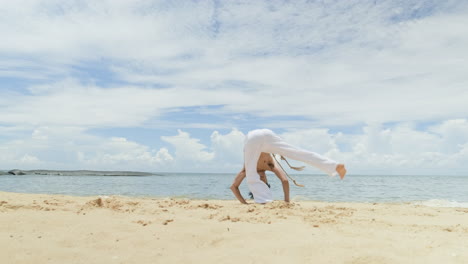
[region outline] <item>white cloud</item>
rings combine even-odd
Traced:
[[[269,127],[287,129],[283,136],[292,143],[346,161],[356,170],[401,168],[408,171],[421,168],[465,167],[467,137],[468,65],[468,4],[463,1],[397,1],[273,2],[267,1],[225,2],[153,1],[149,0],[61,1],[21,0],[1,2],[0,10],[0,34],[5,41],[0,42],[0,78],[5,78],[0,87],[0,166],[18,165],[21,160],[42,166],[63,167],[70,166],[111,167],[156,169],[199,168],[229,170],[242,160],[243,133],[235,129],[224,135],[216,130],[234,127]],[[114,127],[173,129],[180,128],[178,135],[162,137],[162,143],[168,143],[176,151],[172,155],[166,147],[156,149],[125,139],[91,136],[86,129]],[[165,115],[186,108],[213,107],[217,109],[203,116],[195,110],[200,120],[170,119]],[[213,131],[209,142],[203,142],[191,136],[191,127]],[[360,133],[333,133],[323,127],[350,128]],[[205,116],[223,117],[222,121],[204,120]],[[428,128],[418,129],[420,123],[433,123]]]
[[[299,130],[286,132],[280,135],[286,142],[304,149],[310,150],[324,155],[329,151],[337,148],[335,141],[330,133],[325,129],[307,129],[305,130]]]
[[[286,141],[293,145],[316,152],[345,163],[352,174],[366,173],[385,174],[407,173],[412,174],[459,174],[468,169],[466,164],[468,140],[464,135],[467,121],[463,119],[449,120],[432,126],[430,131],[421,130],[408,123],[396,124],[392,126],[383,126],[379,124],[372,124],[364,127],[360,133],[347,134],[342,132],[333,133],[324,129],[298,129],[285,132],[279,135]],[[317,174],[318,170],[308,167],[307,172]]]
[[[174,159],[166,148],[152,149],[149,147],[126,139],[122,137],[112,137],[108,138],[104,137],[92,136],[83,130],[72,127],[38,127],[33,129],[32,133],[24,138],[8,141],[0,146],[0,168],[11,169],[11,168],[32,169],[42,168],[47,169],[53,168],[58,169],[84,169],[125,170],[162,171],[166,170],[172,166]]]
[[[20,164],[25,166],[38,165],[40,164],[40,160],[36,157],[28,154],[25,154],[19,161]]]
[[[450,135],[450,131],[435,133],[420,131],[408,124],[402,124],[391,127],[384,127],[376,124],[363,128],[362,134],[347,134],[340,132],[335,134],[323,129],[311,129],[290,131],[280,134],[285,140],[294,145],[317,152],[346,163],[352,174],[365,173],[405,173],[434,174],[459,173],[468,168],[465,163],[467,155],[468,140]],[[224,135],[215,130],[211,135],[211,147],[200,143],[197,139],[192,139],[188,133],[178,131],[179,135],[170,139],[178,138],[176,143],[172,143],[176,148],[176,152],[180,151],[188,156],[182,157],[176,155],[175,161],[181,161],[189,167],[200,169],[195,165],[190,165],[189,160],[196,161],[198,165],[202,165],[206,170],[235,171],[239,169],[242,163],[242,151],[244,134],[235,129]],[[464,128],[467,120],[452,120],[440,124],[433,127],[443,127],[447,124],[451,124],[456,131]],[[452,138],[460,148],[455,151],[446,152],[444,146],[449,143],[444,138]],[[200,156],[209,154],[210,159],[201,159]],[[319,172],[312,168],[308,168],[307,172]],[[187,151],[186,146],[194,145]],[[214,152],[206,152],[210,148]],[[180,143],[187,141],[191,143]]]
[[[0,146],[0,166],[6,169],[17,168],[46,168],[75,169],[80,168],[118,170],[222,172],[235,172],[242,167],[244,133],[235,128],[224,134],[214,130],[210,139],[206,143],[179,129],[175,136],[164,136],[160,138],[169,145],[157,149],[120,137],[111,137],[93,136],[76,128],[36,127],[28,137],[8,141]],[[467,119],[456,119],[432,125],[431,132],[419,130],[408,124],[400,124],[387,127],[376,124],[367,126],[359,133],[348,134],[343,132],[333,133],[323,129],[292,130],[279,134],[288,142],[299,147],[323,154],[346,164],[351,174],[367,173],[384,174],[403,173],[416,174],[460,174],[468,169],[466,162],[468,158],[468,138],[459,136],[466,129]],[[306,172],[318,173],[319,171],[309,166]],[[168,146],[174,150],[174,155],[170,152]]]
[[[80,147],[76,148],[81,151],[76,151],[78,159],[82,166],[97,168],[112,169],[126,170],[130,169],[135,170],[156,171],[163,171],[172,166],[173,158],[165,147],[158,150],[152,150],[147,146],[136,143],[120,137],[113,137],[108,139],[102,138],[97,139],[99,141],[96,146],[92,147],[88,145],[86,148]]]
[[[449,120],[445,121],[441,124],[436,125],[429,128],[430,132],[440,135],[442,142],[439,149],[444,152],[454,152],[458,151],[462,149],[464,144],[468,141],[468,123],[466,119],[457,119],[453,120]]]
[[[394,173],[445,174],[449,174],[455,171],[466,170],[468,167],[456,157],[459,156],[459,149],[450,148],[454,144],[460,146],[467,143],[467,139],[452,136],[448,131],[436,133],[418,130],[407,124],[400,124],[390,128],[383,128],[379,126],[370,126],[365,128],[363,134],[351,137],[350,141],[354,142],[352,151],[339,153],[344,157],[358,170],[369,171],[373,170],[382,172],[389,171]],[[463,128],[463,122],[457,122],[461,125],[457,129]],[[443,123],[435,127],[444,126]],[[452,123],[452,121],[448,121],[444,123]]]
[[[2,102],[4,110],[0,118],[0,123],[15,125],[24,124],[47,125],[82,126],[102,127],[115,126],[137,126],[152,118],[156,118],[168,109],[183,107],[213,105],[227,103],[237,97],[240,101],[244,96],[239,92],[222,89],[215,91],[177,88],[161,89],[150,89],[142,87],[128,87],[106,88],[82,84],[71,78],[55,84],[29,87],[33,95],[10,95]]]
[[[186,162],[193,166],[193,163],[195,163],[202,162],[206,162],[212,160],[214,157],[214,153],[207,151],[207,147],[199,142],[199,139],[191,138],[190,134],[179,129],[178,131],[178,135],[174,136],[162,136],[161,139],[166,142],[174,146],[176,150],[175,151],[175,156],[177,160],[182,164],[179,165],[185,165],[182,163]]]
[[[170,153],[169,152],[167,148],[161,148],[156,154],[155,159],[154,159],[156,163],[162,164],[169,163],[174,161],[174,159]]]
[[[16,122],[33,108],[34,118],[40,120],[52,116],[50,122],[68,124],[75,122],[91,125],[113,125],[125,118],[123,125],[138,125],[167,108],[211,104],[226,105],[222,110],[228,113],[247,113],[255,115],[275,117],[284,115],[311,118],[322,126],[347,125],[409,121],[443,120],[467,116],[465,103],[468,99],[466,72],[468,56],[467,5],[456,1],[423,4],[417,1],[344,2],[328,3],[279,3],[257,2],[239,3],[223,2],[218,5],[212,3],[176,2],[169,4],[157,1],[86,1],[82,2],[42,1],[17,1],[1,6],[0,32],[6,40],[0,44],[0,53],[12,54],[20,59],[10,59],[7,68],[23,75],[29,73],[37,75],[39,68],[51,68],[49,73],[40,72],[51,80],[76,74],[76,66],[86,68],[98,63],[113,74],[116,81],[120,78],[135,83],[134,87],[114,86],[110,89],[102,89],[96,85],[80,85],[65,82],[59,85],[72,87],[81,91],[57,91],[46,96],[44,90],[36,89],[36,96],[10,98],[16,102],[25,100],[31,107],[12,107],[15,113],[3,118],[2,122]],[[70,122],[63,116],[51,115],[47,110],[39,110],[45,105],[70,105],[63,114],[71,117]],[[147,87],[155,84],[173,87],[162,91],[152,91]],[[43,87],[58,85],[47,81]],[[98,115],[89,118],[98,106]],[[131,102],[126,112],[120,108]],[[422,14],[412,18],[410,12]],[[153,101],[152,106],[145,97]]]
[[[3,148],[0,148],[0,168],[3,169],[13,169],[20,168],[18,169],[27,168],[34,168],[41,167],[43,163],[39,158],[33,155],[31,155],[27,153],[21,155],[17,155],[10,153],[6,152]],[[5,167],[5,164],[12,165],[14,165],[11,167]]]
[[[240,170],[243,166],[243,147],[245,136],[242,132],[234,128],[228,133],[224,135],[217,131],[214,131],[211,135],[211,146],[215,155],[214,160],[217,164],[217,170],[222,171],[235,171]]]

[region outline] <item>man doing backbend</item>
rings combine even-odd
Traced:
[[[274,153],[292,159],[304,162],[318,168],[331,176],[338,174],[342,180],[346,173],[345,165],[316,153],[301,149],[287,143],[272,131],[268,129],[258,129],[249,132],[246,137],[244,144],[244,168],[236,177],[231,189],[238,200],[242,203],[247,203],[239,192],[238,187],[244,178],[244,176],[247,180],[247,184],[254,197],[255,203],[265,203],[273,201],[272,194],[270,189],[260,177],[257,168],[266,157],[261,158],[262,154]],[[285,201],[289,203],[289,186],[288,181],[283,171],[274,166],[275,163],[272,161],[273,166],[270,170],[274,172],[279,177],[283,184],[283,189],[285,196]]]

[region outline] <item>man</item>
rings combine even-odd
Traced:
[[[283,186],[284,197],[284,201],[289,202],[289,183],[287,178],[284,172],[276,166],[276,162],[273,159],[269,153],[262,152],[258,160],[257,165],[257,172],[259,175],[261,181],[268,185],[268,182],[266,176],[266,171],[271,171],[275,173],[275,174],[280,180]],[[231,189],[234,194],[239,201],[244,204],[248,204],[247,203],[241,194],[239,190],[239,186],[246,176],[245,166],[237,175],[232,185],[231,184]]]
[[[257,164],[260,159],[262,152],[269,153],[273,153],[309,164],[318,168],[325,172],[331,176],[338,174],[342,180],[346,173],[345,165],[335,161],[316,153],[298,148],[287,143],[272,131],[268,129],[258,129],[249,132],[246,137],[244,144],[244,160],[245,176],[248,186],[254,197],[255,202],[260,203],[265,203],[273,201],[271,191],[265,183],[260,180],[260,176],[257,171]],[[236,192],[236,187],[243,179],[241,171],[236,178],[231,189],[238,200],[242,203],[246,203],[240,194]],[[283,181],[281,175],[287,179],[281,169],[274,173]],[[285,193],[285,201],[289,201],[289,184]],[[283,182],[283,190],[285,190],[285,185]]]

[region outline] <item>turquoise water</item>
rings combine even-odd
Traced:
[[[154,197],[181,197],[199,199],[235,199],[229,188],[235,175],[231,174],[191,173],[164,173],[159,176],[146,176],[142,177],[128,176],[61,176],[39,175],[24,175],[20,176],[8,175],[0,175],[0,191],[31,193],[59,194],[85,196],[94,195],[116,195]],[[443,206],[453,206],[468,207],[468,176],[422,176],[348,175],[342,182],[338,177],[332,178],[323,175],[293,175],[297,182],[306,186],[303,188],[297,187],[290,183],[291,200],[343,201],[348,202],[419,202]],[[275,199],[282,200],[283,196],[281,184],[274,174],[268,176]],[[247,198],[248,191],[245,182],[241,185],[241,193]]]

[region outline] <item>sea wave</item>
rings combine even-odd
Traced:
[[[432,207],[447,207],[456,208],[454,207],[461,208],[468,208],[468,202],[460,202],[448,200],[434,199],[432,199],[430,200],[414,202],[413,204],[418,205],[420,205]]]

